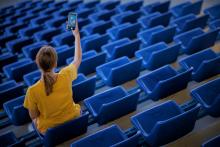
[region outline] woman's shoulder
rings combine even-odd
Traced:
[[[41,88],[42,84],[40,80],[39,79],[36,83],[28,87],[28,90],[31,91],[36,91],[42,88],[42,86]]]

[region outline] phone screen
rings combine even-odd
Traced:
[[[77,14],[75,13],[70,12],[68,15],[68,28],[71,29],[75,29],[76,22],[77,16]]]

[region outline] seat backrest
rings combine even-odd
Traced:
[[[195,14],[199,14],[202,6],[203,0],[199,0],[189,5],[184,6],[182,10],[182,14],[184,15],[192,13]]]

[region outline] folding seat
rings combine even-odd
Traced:
[[[171,142],[187,134],[193,130],[196,121],[200,106],[199,104],[192,108],[192,109],[185,111],[174,101],[168,101],[163,103],[145,111],[135,115],[131,117],[131,121],[135,128],[141,131],[142,137],[143,135],[145,142],[151,146],[161,146]]]
[[[21,80],[22,82],[23,75],[27,74],[28,73],[37,69],[37,66],[35,62],[30,59],[24,58],[26,59],[22,59],[18,61],[7,65],[3,67],[3,70],[8,79],[13,79],[20,82]]]
[[[58,68],[60,66],[66,65],[66,59],[72,57],[74,54],[74,50],[75,48],[74,47],[70,48],[68,47],[70,46],[65,45],[61,45],[63,46],[60,46],[56,48],[57,54],[59,60],[58,60],[57,64]]]
[[[88,16],[88,17],[91,21],[92,22],[96,22],[100,20],[102,20],[106,21],[110,20],[111,17],[116,14],[116,12],[113,8],[113,10],[107,10],[103,9],[105,10],[99,11]]]
[[[25,143],[23,141],[19,141],[16,137],[14,133],[11,131],[8,132],[3,134],[0,136],[0,138],[1,146],[6,147],[6,146],[9,147],[21,147],[25,146]]]
[[[99,11],[109,10],[113,10],[116,6],[120,4],[120,1],[116,0],[114,0],[110,1],[102,2],[96,5],[96,9]]]
[[[219,117],[220,115],[220,106],[219,108],[220,100],[220,78],[217,78],[217,79],[210,81],[192,90],[191,93],[192,97],[201,104],[203,109],[211,116],[215,117]]]
[[[20,13],[27,12],[29,10],[33,9],[35,7],[31,5],[30,7],[30,5],[25,7],[24,7],[20,9],[18,9],[14,12],[16,13]]]
[[[50,7],[54,7],[59,8],[63,6],[66,2],[67,1],[54,1],[54,2],[49,4],[48,6]]]
[[[7,49],[11,52],[14,53],[18,52],[20,53],[22,48],[33,43],[34,42],[32,38],[26,37],[22,37],[24,38],[20,38],[7,42],[6,45]]]
[[[29,23],[30,21],[31,20],[38,17],[38,16],[39,15],[35,14],[30,15],[32,14],[25,16],[17,19],[17,22],[24,23]]]
[[[211,20],[219,19],[220,17],[219,8],[220,10],[220,4],[216,4],[218,5],[215,5],[205,9],[204,12],[206,14],[208,14]]]
[[[61,34],[61,30],[59,29],[54,28],[50,28],[50,29],[43,30],[34,34],[34,37],[36,41],[40,41],[47,40],[45,41],[50,42],[54,36],[59,35]]]
[[[209,23],[209,28],[213,30],[218,29],[216,28],[220,28],[220,19],[216,19],[216,20]],[[220,39],[220,31],[217,38],[219,41]]]
[[[119,58],[112,61],[99,66],[96,68],[96,72],[98,76],[100,76],[104,83],[109,86],[113,86],[120,85],[126,82],[134,79],[138,77],[140,72],[141,64],[141,59],[130,61],[129,58],[124,56],[124,57]]]
[[[13,54],[9,52],[7,53],[1,54],[0,57],[0,68],[2,71],[2,67],[6,65],[17,61],[18,58],[16,57],[18,56]]]
[[[175,93],[187,87],[188,82],[189,82],[191,77],[192,69],[191,69],[184,71],[179,71],[179,72],[174,69],[169,65],[166,65],[162,67],[144,75],[139,77],[137,80],[137,82],[140,87],[145,93],[146,94],[148,99],[153,99],[151,100],[156,101],[160,99],[161,98],[163,98]]]
[[[10,34],[6,35],[0,36],[0,45],[1,47],[5,47],[6,43],[12,40],[13,40],[17,39],[17,35],[15,34]]]
[[[58,11],[57,11],[54,13],[53,14],[54,18],[59,17],[67,17],[69,12],[74,12],[76,8],[74,7],[70,7],[72,8],[62,8]]]
[[[92,35],[91,35],[82,39],[82,48],[83,52],[85,52],[91,50],[96,50],[97,52],[101,51],[101,46],[105,45],[104,44],[108,43],[109,39],[109,38],[108,34],[98,35],[100,34],[94,34]]]
[[[129,11],[135,11],[139,10],[143,3],[143,1],[141,0],[137,0],[139,1],[132,1],[122,4],[121,4],[116,7],[117,11],[119,11],[120,13],[123,12],[131,10]]]
[[[45,7],[43,6],[48,7],[49,7],[50,4],[56,2],[53,0],[49,0],[51,1],[42,1],[36,5],[39,7]]]
[[[120,24],[128,22],[131,23],[136,23],[138,19],[139,18],[140,18],[142,14],[141,15],[141,11],[131,12],[133,11],[125,11],[127,12],[120,13],[115,15],[111,17],[111,21],[116,25],[120,25]]]
[[[139,50],[139,48],[141,41],[137,39],[135,40],[131,40],[131,42],[128,38],[125,38],[118,40],[107,44],[102,46],[102,50],[105,52],[106,52],[109,62],[110,61],[112,60],[123,56],[132,57],[134,56],[135,51]]]
[[[76,8],[77,17],[80,18],[88,18],[89,15],[93,13],[95,9],[91,8],[92,9],[86,8],[82,10],[78,10],[78,12]]]
[[[51,8],[48,8],[38,13],[43,16],[51,16],[49,15],[53,16],[51,14],[57,11],[57,8],[53,7],[49,7]]]
[[[64,9],[65,8],[69,8],[67,7],[71,8],[76,7],[81,3],[84,1],[80,0],[75,0],[73,1],[68,1],[67,3],[63,4]]]
[[[216,147],[220,145],[220,135],[216,136],[215,137],[208,140],[202,144],[202,147],[212,147],[216,146]]]
[[[168,11],[169,9],[170,1],[168,0],[167,1],[161,2],[155,2],[151,4],[144,6],[142,6],[141,11],[146,15],[151,13],[158,12],[163,13]]]
[[[89,1],[84,3],[80,3],[77,7],[77,11],[79,11],[83,9],[91,8],[95,8],[96,5],[100,3],[100,1],[98,0],[91,0],[93,1]]]
[[[45,24],[47,27],[48,28],[55,27],[56,28],[60,27],[63,23],[66,23],[67,18],[65,17],[59,17],[57,18],[56,18],[46,21]]]
[[[94,50],[91,50],[82,54],[82,61],[78,69],[78,72],[81,73],[85,74],[86,75],[93,73],[96,71],[96,67],[105,63],[106,57],[106,53],[98,53]],[[71,64],[69,63],[73,62],[73,57],[66,59],[67,64]]]
[[[195,14],[190,14],[183,16],[176,19],[171,22],[171,25],[175,25],[177,27],[176,30],[177,28],[177,33],[180,33],[188,31],[193,29],[199,27],[203,29],[206,27],[209,16],[207,15],[205,15],[197,17],[196,16]]]
[[[112,88],[107,90],[103,92],[88,98],[84,100],[84,103],[87,108],[94,118],[96,121],[97,119],[98,124],[101,125],[120,117],[136,110],[138,98],[139,98],[139,93],[137,90],[135,93],[129,94],[123,87],[119,86]]]
[[[28,26],[28,25],[24,23],[17,23],[14,25],[10,26],[5,29],[5,34],[10,35],[8,34],[17,33],[20,29],[25,28]]]
[[[97,33],[100,34],[105,34],[106,30],[112,27],[112,22],[110,21],[105,21],[101,20],[93,23],[91,23],[83,27],[83,31],[84,31],[86,35],[89,35]]]
[[[136,51],[135,56],[142,59],[142,67],[151,70],[153,70],[170,63],[175,62],[178,56],[180,45],[181,44],[177,44],[175,45],[169,46],[165,43],[164,42],[160,42],[153,45],[147,47],[140,50]]]
[[[14,23],[10,21],[4,21],[4,22],[0,24],[0,30],[3,31],[8,27],[14,25]]]
[[[50,20],[54,17],[49,15],[47,16],[40,16],[31,20],[30,22],[32,26],[38,25],[37,26],[41,25],[47,21],[48,20]]]
[[[27,86],[31,86],[39,80],[41,76],[41,72],[39,70],[35,70],[35,71],[28,73],[23,76],[23,79],[25,83]]]
[[[41,141],[43,142],[44,146],[49,147],[57,145],[62,143],[70,139],[72,139],[75,137],[79,136],[83,134],[87,131],[88,122],[88,118],[89,114],[88,113],[84,113],[79,117],[74,119],[52,128],[49,128],[44,135],[41,135],[35,127],[35,129]]]
[[[170,19],[172,15],[170,12],[166,12],[162,14],[158,12],[156,12],[145,16],[138,19],[138,21],[142,26],[144,29],[154,27],[158,25],[161,25],[166,27],[169,23]]]
[[[149,29],[139,32],[137,35],[140,40],[141,38],[141,40],[144,44],[148,46],[149,45],[156,44],[154,43],[162,42],[162,41],[166,43],[169,43],[173,41],[173,38],[175,34],[176,30],[175,26],[173,27],[166,27],[166,28],[160,25],[152,28],[150,28]]]
[[[194,53],[210,47],[214,45],[218,35],[219,29],[213,30],[214,31],[205,32],[200,28],[195,28],[195,29],[182,33],[174,37],[174,41],[177,43],[181,43],[182,52],[188,54],[192,54]]]
[[[22,48],[22,51],[25,56],[25,57],[30,58],[33,60],[35,60],[35,58],[37,54],[37,53],[41,47],[48,44],[46,41],[40,41],[35,43],[34,43],[30,45],[26,46]]]
[[[199,82],[206,79],[211,77],[220,73],[220,69],[219,69],[215,67],[220,67],[220,56],[218,56],[215,52],[210,49],[206,49],[206,50],[201,51],[193,54],[179,61],[179,63],[183,69],[188,69],[193,68],[192,75],[192,80]]]
[[[29,36],[27,37],[32,37],[34,33],[38,32],[44,29],[43,26],[38,25],[40,26],[35,25],[37,26],[33,26],[21,29],[20,31],[19,29],[19,35],[22,37]]]
[[[173,16],[177,18],[178,17],[186,15],[192,13],[197,15],[198,13],[199,15],[202,6],[203,0],[196,0],[198,1],[192,2],[188,1],[180,4],[171,8],[170,10],[173,14]]]
[[[0,107],[2,108],[4,102],[5,102],[11,99],[15,98],[24,94],[23,87],[23,86],[20,82],[19,84],[14,81],[15,80],[11,80],[6,82],[5,82],[1,84],[0,85]]]
[[[111,37],[112,40],[116,40],[124,38],[135,39],[137,36],[137,34],[141,28],[141,25],[138,23],[133,24],[127,23],[122,24],[117,26],[115,26],[107,30],[107,34]]]
[[[24,13],[19,13],[12,15],[11,16],[6,18],[7,22],[8,21],[16,22],[17,20],[17,19],[27,16],[27,13],[23,12]]]
[[[38,14],[48,8],[46,7],[39,7],[34,9],[33,9],[28,12],[28,13],[33,14]]]
[[[24,100],[24,96],[22,96],[17,98],[16,98],[12,100],[10,100],[3,104],[4,111],[5,111],[10,120],[13,124],[14,125],[24,125],[26,123],[31,121],[28,110],[23,106]]]
[[[67,31],[69,32],[65,32],[59,35],[53,37],[52,42],[55,46],[67,45],[71,47],[74,45],[75,39],[71,31]]]
[[[114,124],[91,135],[85,137],[71,144],[71,147],[86,147],[90,146],[103,147],[123,147],[134,147],[138,145],[138,141],[140,137],[140,131],[139,131],[134,135],[128,138],[118,126]]]

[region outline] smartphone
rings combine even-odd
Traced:
[[[73,12],[69,12],[68,15],[68,20],[67,29],[70,30],[74,30],[76,25],[77,15],[77,14]]]

